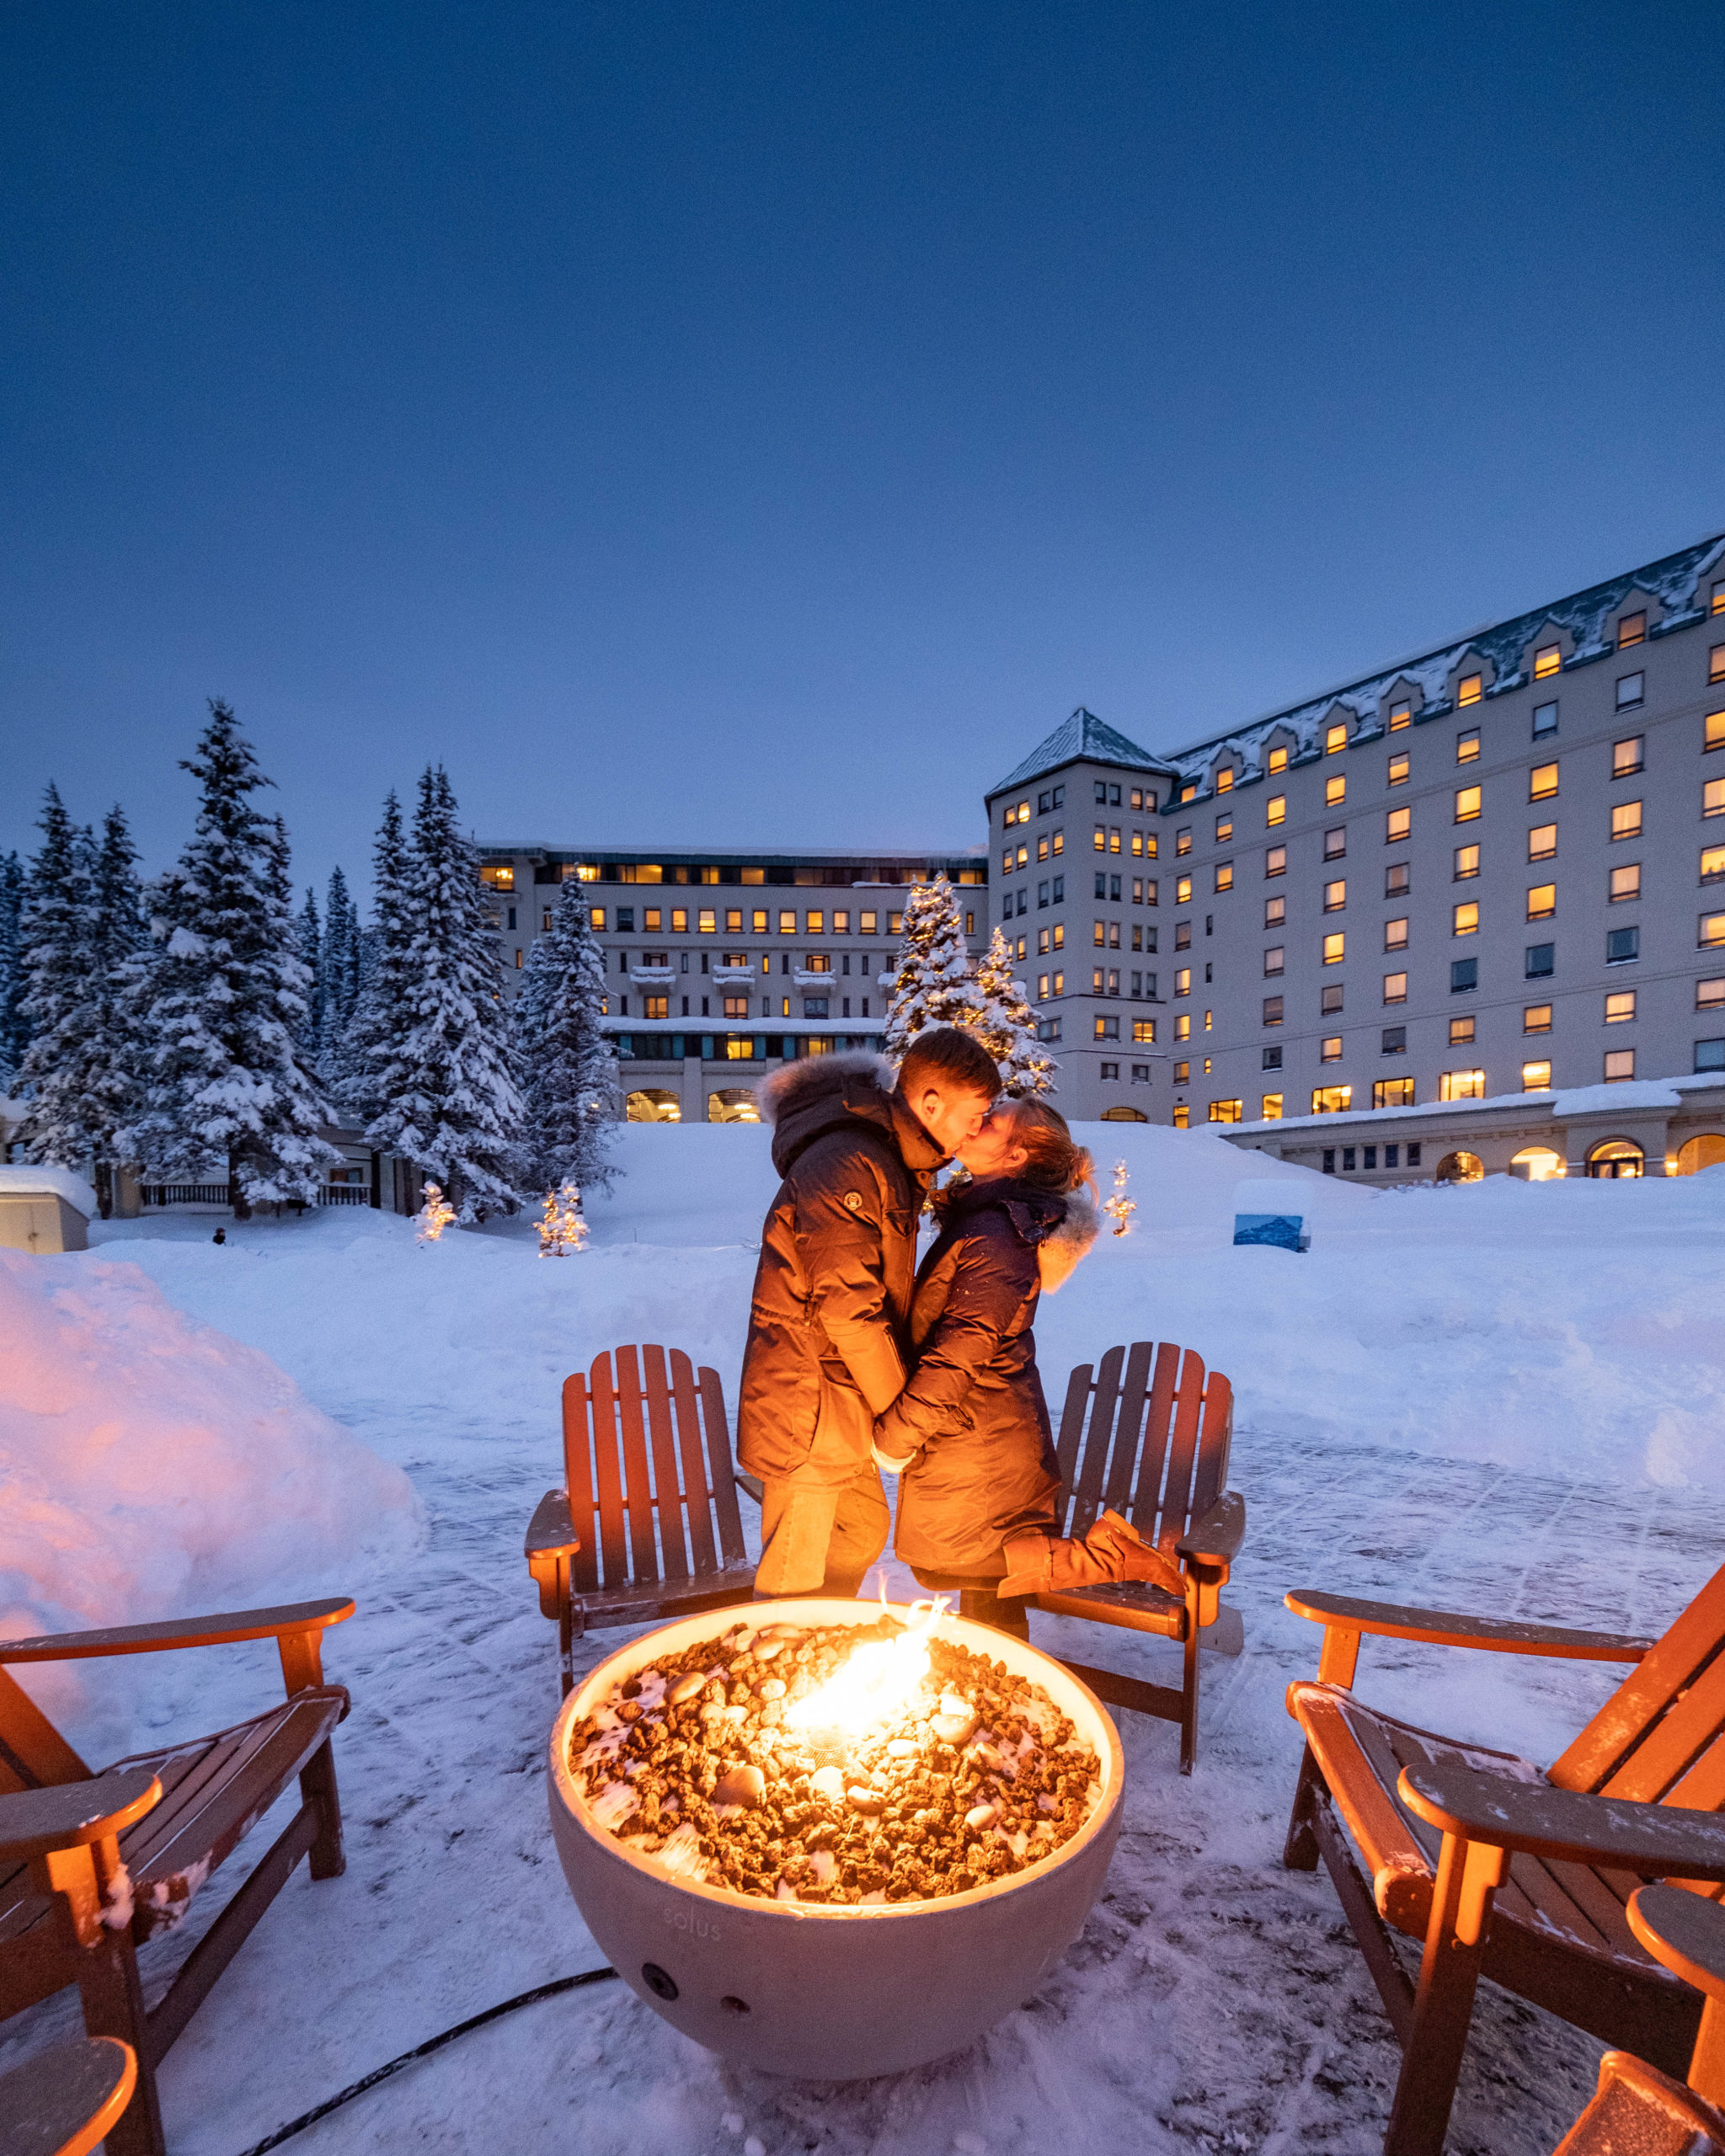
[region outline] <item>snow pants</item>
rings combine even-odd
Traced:
[[[764,1477],[761,1513],[762,1551],[755,1581],[756,1598],[815,1595],[852,1599],[859,1593],[864,1576],[884,1550],[890,1528],[891,1513],[877,1470],[871,1460],[848,1481],[836,1485],[795,1472],[787,1477]]]

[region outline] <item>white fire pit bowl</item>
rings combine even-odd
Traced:
[[[938,1634],[1040,1686],[1098,1756],[1101,1799],[1086,1824],[1054,1854],[1028,1870],[938,1900],[862,1907],[785,1903],[672,1879],[590,1821],[569,1769],[569,1733],[619,1682],[660,1659],[730,1630],[740,1614],[731,1608],[660,1627],[611,1655],[565,1700],[550,1737],[549,1809],[556,1844],[570,1891],[599,1947],[635,1993],[675,2027],[713,2051],[769,2072],[820,2079],[854,2079],[902,2070],[959,2049],[1030,1997],[1080,1931],[1102,1886],[1119,1836],[1124,1759],[1114,1724],[1092,1694],[1049,1656],[987,1627],[949,1615],[939,1620]],[[750,1625],[870,1625],[879,1608],[860,1600],[797,1599],[749,1605]]]

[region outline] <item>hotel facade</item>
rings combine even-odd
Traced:
[[[1060,1104],[1071,1116],[1224,1126],[1230,1136],[1316,1164],[1331,1146],[1309,1118],[1355,1118],[1429,1105],[1544,1117],[1571,1091],[1662,1081],[1719,1129],[1708,1095],[1725,1091],[1725,539],[1716,538],[1162,757],[1084,712],[1076,712],[987,794],[993,916],[1012,938],[1061,1076]],[[1395,1164],[1379,1180],[1408,1180],[1402,1139]],[[1416,1175],[1434,1169],[1417,1139]]]

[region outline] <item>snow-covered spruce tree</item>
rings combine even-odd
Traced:
[[[411,1022],[406,1001],[411,937],[406,845],[399,801],[393,789],[386,798],[374,849],[374,924],[356,936],[355,1002],[332,1054],[332,1084],[349,1119],[367,1127],[384,1112],[384,1080],[404,1045]]]
[[[12,1091],[30,1033],[23,1008],[27,982],[23,963],[21,915],[27,878],[24,867],[14,851],[0,855],[0,1095]]]
[[[320,948],[318,989],[322,1017],[322,1072],[333,1081],[338,1074],[343,1038],[353,1017],[357,992],[359,964],[358,923],[344,874],[339,865],[332,871],[328,887]]]
[[[517,1149],[523,1110],[511,1066],[499,943],[487,923],[474,851],[458,827],[456,800],[441,766],[421,778],[405,894],[409,935],[403,984],[405,1029],[378,1081],[383,1105],[366,1133],[368,1143],[400,1153],[438,1182],[464,1225],[517,1205]]]
[[[562,884],[549,934],[537,938],[511,1016],[526,1104],[524,1167],[534,1192],[551,1192],[571,1184],[586,1198],[595,1188],[605,1187],[618,1170],[606,1157],[621,1107],[620,1070],[611,1044],[601,1023],[606,994],[603,955],[592,933],[587,894],[578,880]]]
[[[135,1137],[146,1166],[167,1178],[199,1179],[213,1162],[225,1162],[236,1219],[245,1219],[259,1203],[315,1200],[323,1166],[340,1157],[318,1133],[330,1113],[297,1049],[310,985],[292,916],[286,834],[279,820],[264,817],[248,798],[266,780],[229,707],[216,700],[195,758],[183,763],[203,789],[196,829],[179,863],[154,886],[152,929],[157,942],[147,1022],[152,1043],[148,1097]]]
[[[20,934],[25,985],[23,1009],[31,1035],[15,1081],[29,1104],[19,1134],[26,1152],[35,1161],[83,1170],[91,1152],[86,1098],[90,1073],[91,976],[96,963],[93,930],[94,843],[89,832],[72,825],[55,786],[50,783],[39,825],[44,842],[31,864],[22,905]]]
[[[151,1046],[145,1021],[150,998],[151,961],[136,859],[124,813],[116,804],[106,817],[93,873],[92,1000],[87,1037],[88,1061],[85,1117],[103,1218],[111,1217],[115,1199],[115,1173],[131,1161],[131,1134],[145,1097]]]
[[[974,976],[984,1000],[984,1014],[975,1029],[985,1048],[1000,1069],[1003,1092],[1017,1098],[1056,1091],[1055,1065],[1037,1038],[1035,1019],[1023,985],[1012,977],[1012,952],[1002,929],[996,926]]]
[[[896,1061],[901,1059],[917,1034],[932,1027],[960,1026],[980,1031],[985,1011],[984,999],[971,971],[959,897],[943,873],[931,883],[914,887],[906,905],[884,1031],[885,1053]]]
[[[303,1059],[314,1072],[321,1068],[326,1036],[323,964],[323,932],[313,890],[308,885],[297,923],[298,953],[310,979],[306,995],[307,1014],[297,1038]]]

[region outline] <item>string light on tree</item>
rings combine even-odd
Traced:
[[[1137,1210],[1136,1203],[1126,1194],[1130,1178],[1126,1162],[1124,1159],[1116,1162],[1114,1171],[1114,1187],[1112,1195],[1103,1203],[1102,1210],[1114,1223],[1113,1232],[1115,1236],[1123,1236],[1129,1233],[1131,1217]]]
[[[435,1182],[429,1182],[425,1187],[425,1199],[421,1210],[415,1217],[418,1230],[418,1240],[422,1243],[434,1243],[440,1240],[445,1230],[457,1218],[456,1209],[446,1203],[442,1190]]]
[[[565,1182],[559,1188],[547,1193],[542,1218],[535,1224],[540,1243],[540,1257],[558,1257],[571,1251],[578,1254],[585,1248],[590,1229],[580,1211],[580,1190],[573,1182]]]

